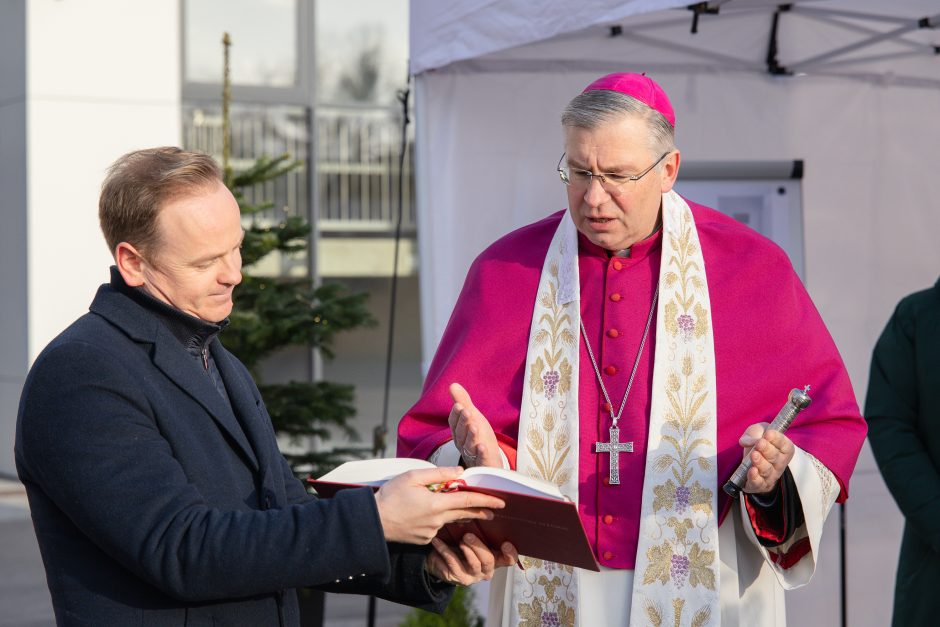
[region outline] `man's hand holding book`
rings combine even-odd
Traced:
[[[426,566],[429,573],[440,580],[455,584],[466,585],[492,578],[495,568],[511,565],[517,561],[519,555],[510,543],[504,541],[499,552],[494,552],[472,533],[464,534],[457,546],[450,546],[435,537],[444,525],[451,523],[493,519],[493,509],[502,509],[505,505],[501,499],[487,494],[465,491],[431,491],[429,486],[450,484],[458,480],[463,472],[463,468],[435,467],[405,472],[384,483],[375,493],[376,503],[386,540],[421,545],[432,543],[434,551],[429,554]]]

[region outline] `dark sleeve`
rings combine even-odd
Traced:
[[[917,427],[918,414],[922,409],[919,405],[918,375],[916,361],[915,315],[908,301],[901,301],[874,348],[866,401],[865,414],[869,427],[869,438],[876,461],[887,485],[910,527],[936,551],[940,551],[940,476],[929,455]],[[920,350],[937,350],[922,346]]]
[[[388,543],[390,566],[389,576],[360,574],[348,576],[344,579],[336,579],[329,585],[320,587],[323,591],[351,594],[373,595],[392,601],[439,613],[443,612],[453,594],[454,586],[433,580],[425,569],[425,562],[431,547],[396,543]],[[318,498],[307,492],[302,481],[297,479],[286,459],[280,456],[280,471],[283,477],[288,503],[292,504],[303,503]],[[238,360],[232,362],[241,367],[243,376],[250,387],[257,401],[264,402],[248,370]]]
[[[797,490],[791,471],[787,468],[773,491],[766,495],[746,494],[745,504],[755,535],[762,546],[772,548],[783,544],[790,540],[795,532],[804,522],[804,516]]]
[[[408,605],[432,612],[443,613],[452,596],[455,586],[432,579],[424,566],[431,546],[420,546],[398,543],[388,543],[391,566],[391,576],[383,581],[372,578],[350,578],[345,581],[338,580],[330,585],[320,587],[323,591],[352,594],[371,594],[387,600]]]
[[[285,458],[281,457],[281,471],[284,477],[284,483],[288,504],[302,504],[317,497],[307,492],[302,481],[295,476],[289,464]]]
[[[29,477],[85,537],[135,575],[173,597],[189,603],[255,595],[287,588],[318,585],[353,576],[387,580],[392,573],[388,550],[371,489],[348,490],[329,500],[310,499],[279,509],[234,511],[212,507],[190,480],[161,431],[175,417],[162,408],[161,423],[147,390],[152,388],[145,376],[102,347],[71,341],[42,356],[30,374],[22,398],[16,457]]]

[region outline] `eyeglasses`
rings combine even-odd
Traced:
[[[580,189],[589,187],[595,178],[604,190],[611,194],[619,194],[623,192],[625,185],[629,182],[634,182],[639,180],[647,174],[663,160],[672,151],[666,151],[650,166],[638,174],[632,175],[617,173],[596,173],[586,170],[573,168],[566,164],[562,166],[566,153],[562,154],[556,169],[562,182],[566,185]]]

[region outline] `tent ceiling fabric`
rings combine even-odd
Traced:
[[[932,237],[940,228],[940,213],[933,208],[940,193],[940,179],[933,171],[940,160],[940,127],[930,122],[940,108],[940,28],[917,28],[919,20],[940,13],[938,0],[800,0],[778,18],[777,64],[807,75],[769,76],[768,46],[777,4],[763,0],[729,0],[720,4],[718,14],[699,14],[697,34],[692,34],[693,12],[675,2],[584,1],[579,3],[523,0],[412,0],[412,65],[415,75],[415,147],[423,357],[426,371],[473,257],[502,234],[565,206],[567,197],[553,170],[562,149],[558,115],[577,90],[607,71],[648,71],[667,90],[675,108],[685,162],[803,160],[807,167],[802,187],[806,283],[843,352],[857,389],[865,389],[871,346],[898,297],[935,281],[940,255]],[[891,253],[893,241],[905,241],[902,254]],[[880,19],[849,17],[849,13],[874,15]]]
[[[873,0],[803,0],[780,12],[778,3],[761,0],[730,0],[708,3],[698,17],[684,4],[660,1],[610,2],[590,1],[580,5],[575,21],[568,4],[478,0],[454,7],[446,3],[412,0],[412,70],[415,74],[432,69],[460,71],[607,71],[630,70],[655,72],[734,71],[886,81],[899,85],[940,88],[940,11],[936,2],[925,0],[902,0],[892,3],[892,14],[884,13],[884,3]],[[776,53],[769,54],[772,42]]]
[[[615,23],[628,17],[660,10],[684,6],[686,2],[674,0],[630,0],[614,2],[607,0],[581,0],[575,4],[569,0],[513,1],[491,0],[463,0],[459,2],[442,2],[438,0],[411,0],[410,13],[410,39],[411,73],[416,74],[463,60],[548,38],[598,24]]]

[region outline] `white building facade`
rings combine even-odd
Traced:
[[[98,286],[108,280],[109,253],[97,225],[97,202],[100,185],[107,167],[119,155],[142,146],[175,145],[180,143],[180,6],[177,2],[128,3],[117,0],[97,0],[92,3],[49,0],[6,0],[0,4],[0,209],[4,224],[0,232],[0,420],[0,474],[14,476],[13,443],[18,399],[29,366],[44,346],[86,310]]]

